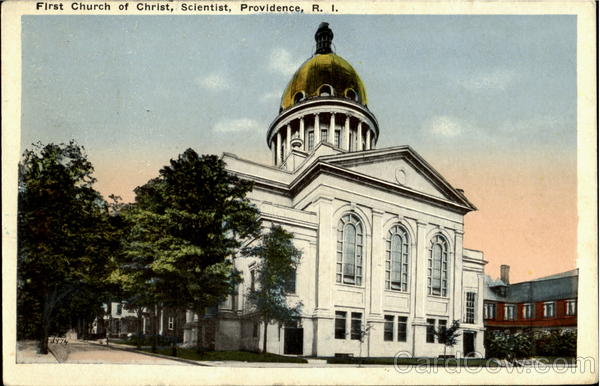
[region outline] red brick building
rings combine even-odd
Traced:
[[[500,279],[494,280],[487,275],[484,302],[484,324],[487,329],[533,330],[576,329],[577,325],[577,299],[578,271],[574,270],[561,273],[525,282],[510,284],[509,277],[509,266],[502,265]]]

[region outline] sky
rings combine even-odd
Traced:
[[[482,250],[487,261],[486,272],[494,278],[499,276],[499,264],[510,264],[512,283],[576,268],[576,160],[577,154],[576,17],[564,15],[511,16],[415,15],[300,15],[204,16],[22,16],[22,97],[21,152],[37,141],[59,143],[74,139],[83,146],[95,167],[96,187],[106,197],[112,193],[132,202],[134,188],[156,176],[160,168],[190,146],[199,153],[230,153],[270,164],[270,153],[266,144],[266,129],[278,113],[280,96],[294,72],[314,51],[314,33],[319,23],[327,20],[334,33],[334,51],[351,63],[365,83],[370,109],[379,120],[380,134],[377,148],[409,144],[479,208],[465,216],[465,247]]]

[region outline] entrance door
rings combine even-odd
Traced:
[[[286,327],[284,330],[284,354],[297,355],[303,355],[303,328]]]
[[[467,331],[463,332],[463,349],[464,355],[465,357],[474,356],[475,348],[475,337],[476,333],[472,331]]]

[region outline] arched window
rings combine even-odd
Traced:
[[[294,103],[297,103],[303,101],[305,98],[305,93],[302,91],[298,91],[294,96]]]
[[[428,264],[428,291],[429,295],[442,296],[447,296],[448,262],[448,242],[441,234],[437,234],[432,239],[430,244]]]
[[[386,289],[406,292],[408,288],[408,274],[409,252],[408,233],[403,227],[396,225],[391,228],[386,239],[386,268],[385,273]]]
[[[331,86],[327,85],[324,85],[320,87],[319,92],[319,96],[332,96],[333,94],[333,90]]]
[[[339,220],[337,230],[337,240],[336,281],[339,283],[362,285],[363,269],[363,228],[358,216],[351,214],[347,214]]]
[[[358,101],[358,96],[357,92],[352,89],[347,89],[345,93],[345,96],[350,99],[356,101]]]

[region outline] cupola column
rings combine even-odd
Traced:
[[[286,127],[286,142],[285,153],[286,155],[290,154],[291,150],[291,144],[290,146],[291,136],[291,125],[288,123]]]
[[[316,113],[314,114],[315,118],[314,128],[315,148],[320,141],[321,141],[319,115],[320,114]]]
[[[280,166],[283,161],[281,157],[281,141],[282,141],[281,137],[281,133],[282,132],[278,131],[276,139],[276,161],[277,159],[276,165]]]
[[[369,127],[366,132],[366,150],[370,150],[371,148],[371,131]]]
[[[277,147],[275,141],[272,141],[271,144],[273,156],[272,158],[274,165],[277,165]]]
[[[343,144],[342,148],[348,151],[350,151],[350,145],[349,141],[350,137],[350,115],[347,114],[345,117],[344,131],[343,136]]]
[[[303,116],[299,118],[299,134],[303,144],[303,149],[306,150],[306,146],[304,142],[305,137],[304,118]]]
[[[331,112],[330,123],[328,134],[328,141],[330,144],[334,144],[335,123],[335,112]]]
[[[363,150],[362,146],[363,134],[362,136],[363,122],[361,121],[359,121],[357,129],[357,149],[358,151]]]

